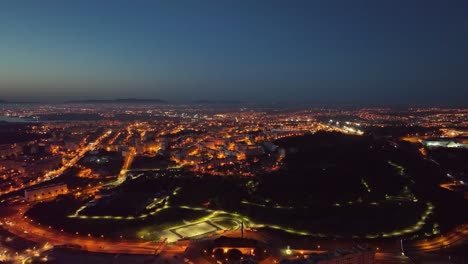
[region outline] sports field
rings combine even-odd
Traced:
[[[218,228],[208,222],[202,222],[198,223],[186,226],[171,230],[172,231],[176,233],[182,237],[189,238],[195,237],[213,232],[217,231],[219,229]]]

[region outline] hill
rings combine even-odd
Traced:
[[[98,99],[94,100],[75,100],[67,101],[64,103],[77,104],[85,104],[104,103],[145,103],[149,104],[160,103],[166,103],[166,101],[159,99],[145,99],[127,98],[123,98],[125,99],[121,99],[101,100]]]

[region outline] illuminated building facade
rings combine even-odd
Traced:
[[[50,185],[38,188],[28,189],[30,190],[25,190],[24,195],[25,200],[29,202],[34,201],[45,200],[53,198],[59,195],[68,193],[68,188],[66,184],[58,184],[54,185]]]

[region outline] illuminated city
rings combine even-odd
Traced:
[[[468,154],[467,3],[422,1],[409,2],[339,1],[195,1],[119,1],[109,3],[86,1],[6,1],[0,4],[0,230],[0,264],[78,263],[229,264],[371,264],[468,263]]]
[[[462,218],[456,221],[438,215],[447,202],[466,206],[468,191],[465,165],[453,165],[454,154],[467,155],[468,109],[423,108],[398,110],[376,108],[334,109],[306,107],[296,110],[249,106],[239,108],[231,106],[154,104],[90,104],[18,105],[4,104],[0,112],[5,120],[15,120],[3,124],[3,141],[1,147],[2,206],[6,211],[1,222],[6,246],[10,240],[30,241],[30,247],[18,254],[8,249],[2,255],[4,259],[19,260],[48,258],[46,247],[62,248],[112,254],[173,255],[184,259],[188,248],[203,250],[206,254],[194,255],[194,263],[208,263],[219,256],[216,249],[204,244],[222,237],[235,238],[242,236],[253,240],[244,245],[238,241],[225,241],[217,247],[256,251],[261,248],[270,252],[261,256],[260,263],[268,263],[286,258],[320,252],[316,244],[324,244],[322,249],[333,247],[339,237],[350,248],[354,240],[363,241],[373,250],[399,252],[404,249],[391,243],[404,238],[407,249],[416,252],[436,251],[447,246],[466,245],[468,229]],[[362,151],[362,147],[379,149],[359,154],[379,165],[345,164],[359,160],[340,157],[342,153],[352,156]],[[296,157],[301,151],[318,161],[296,170],[291,167],[305,161]],[[430,184],[440,184],[438,192],[450,191],[442,198],[430,197]],[[301,189],[312,182],[301,174],[317,170],[316,177],[322,181]],[[397,179],[389,180],[375,178],[374,171]],[[329,224],[319,224],[324,215],[315,211],[327,212]],[[384,217],[395,217],[395,213],[404,216],[387,224]],[[318,218],[310,223],[299,220],[309,217]],[[324,192],[319,189],[347,183]],[[416,166],[425,166],[426,173],[419,173]],[[335,226],[345,216],[350,222]],[[315,156],[318,150],[327,157]],[[352,174],[364,169],[357,178]],[[345,172],[335,166],[346,166]],[[255,259],[249,251],[245,255]],[[368,217],[375,218],[370,225]],[[358,210],[358,215],[348,210]],[[300,221],[290,221],[293,216]]]

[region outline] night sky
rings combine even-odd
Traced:
[[[423,0],[361,1],[357,0],[329,1],[238,1],[143,1],[47,1],[0,0],[0,99],[56,101],[75,99],[148,98],[159,98],[171,101],[210,100],[239,100],[253,102],[300,102],[378,104],[468,105],[468,0],[435,1]]]

